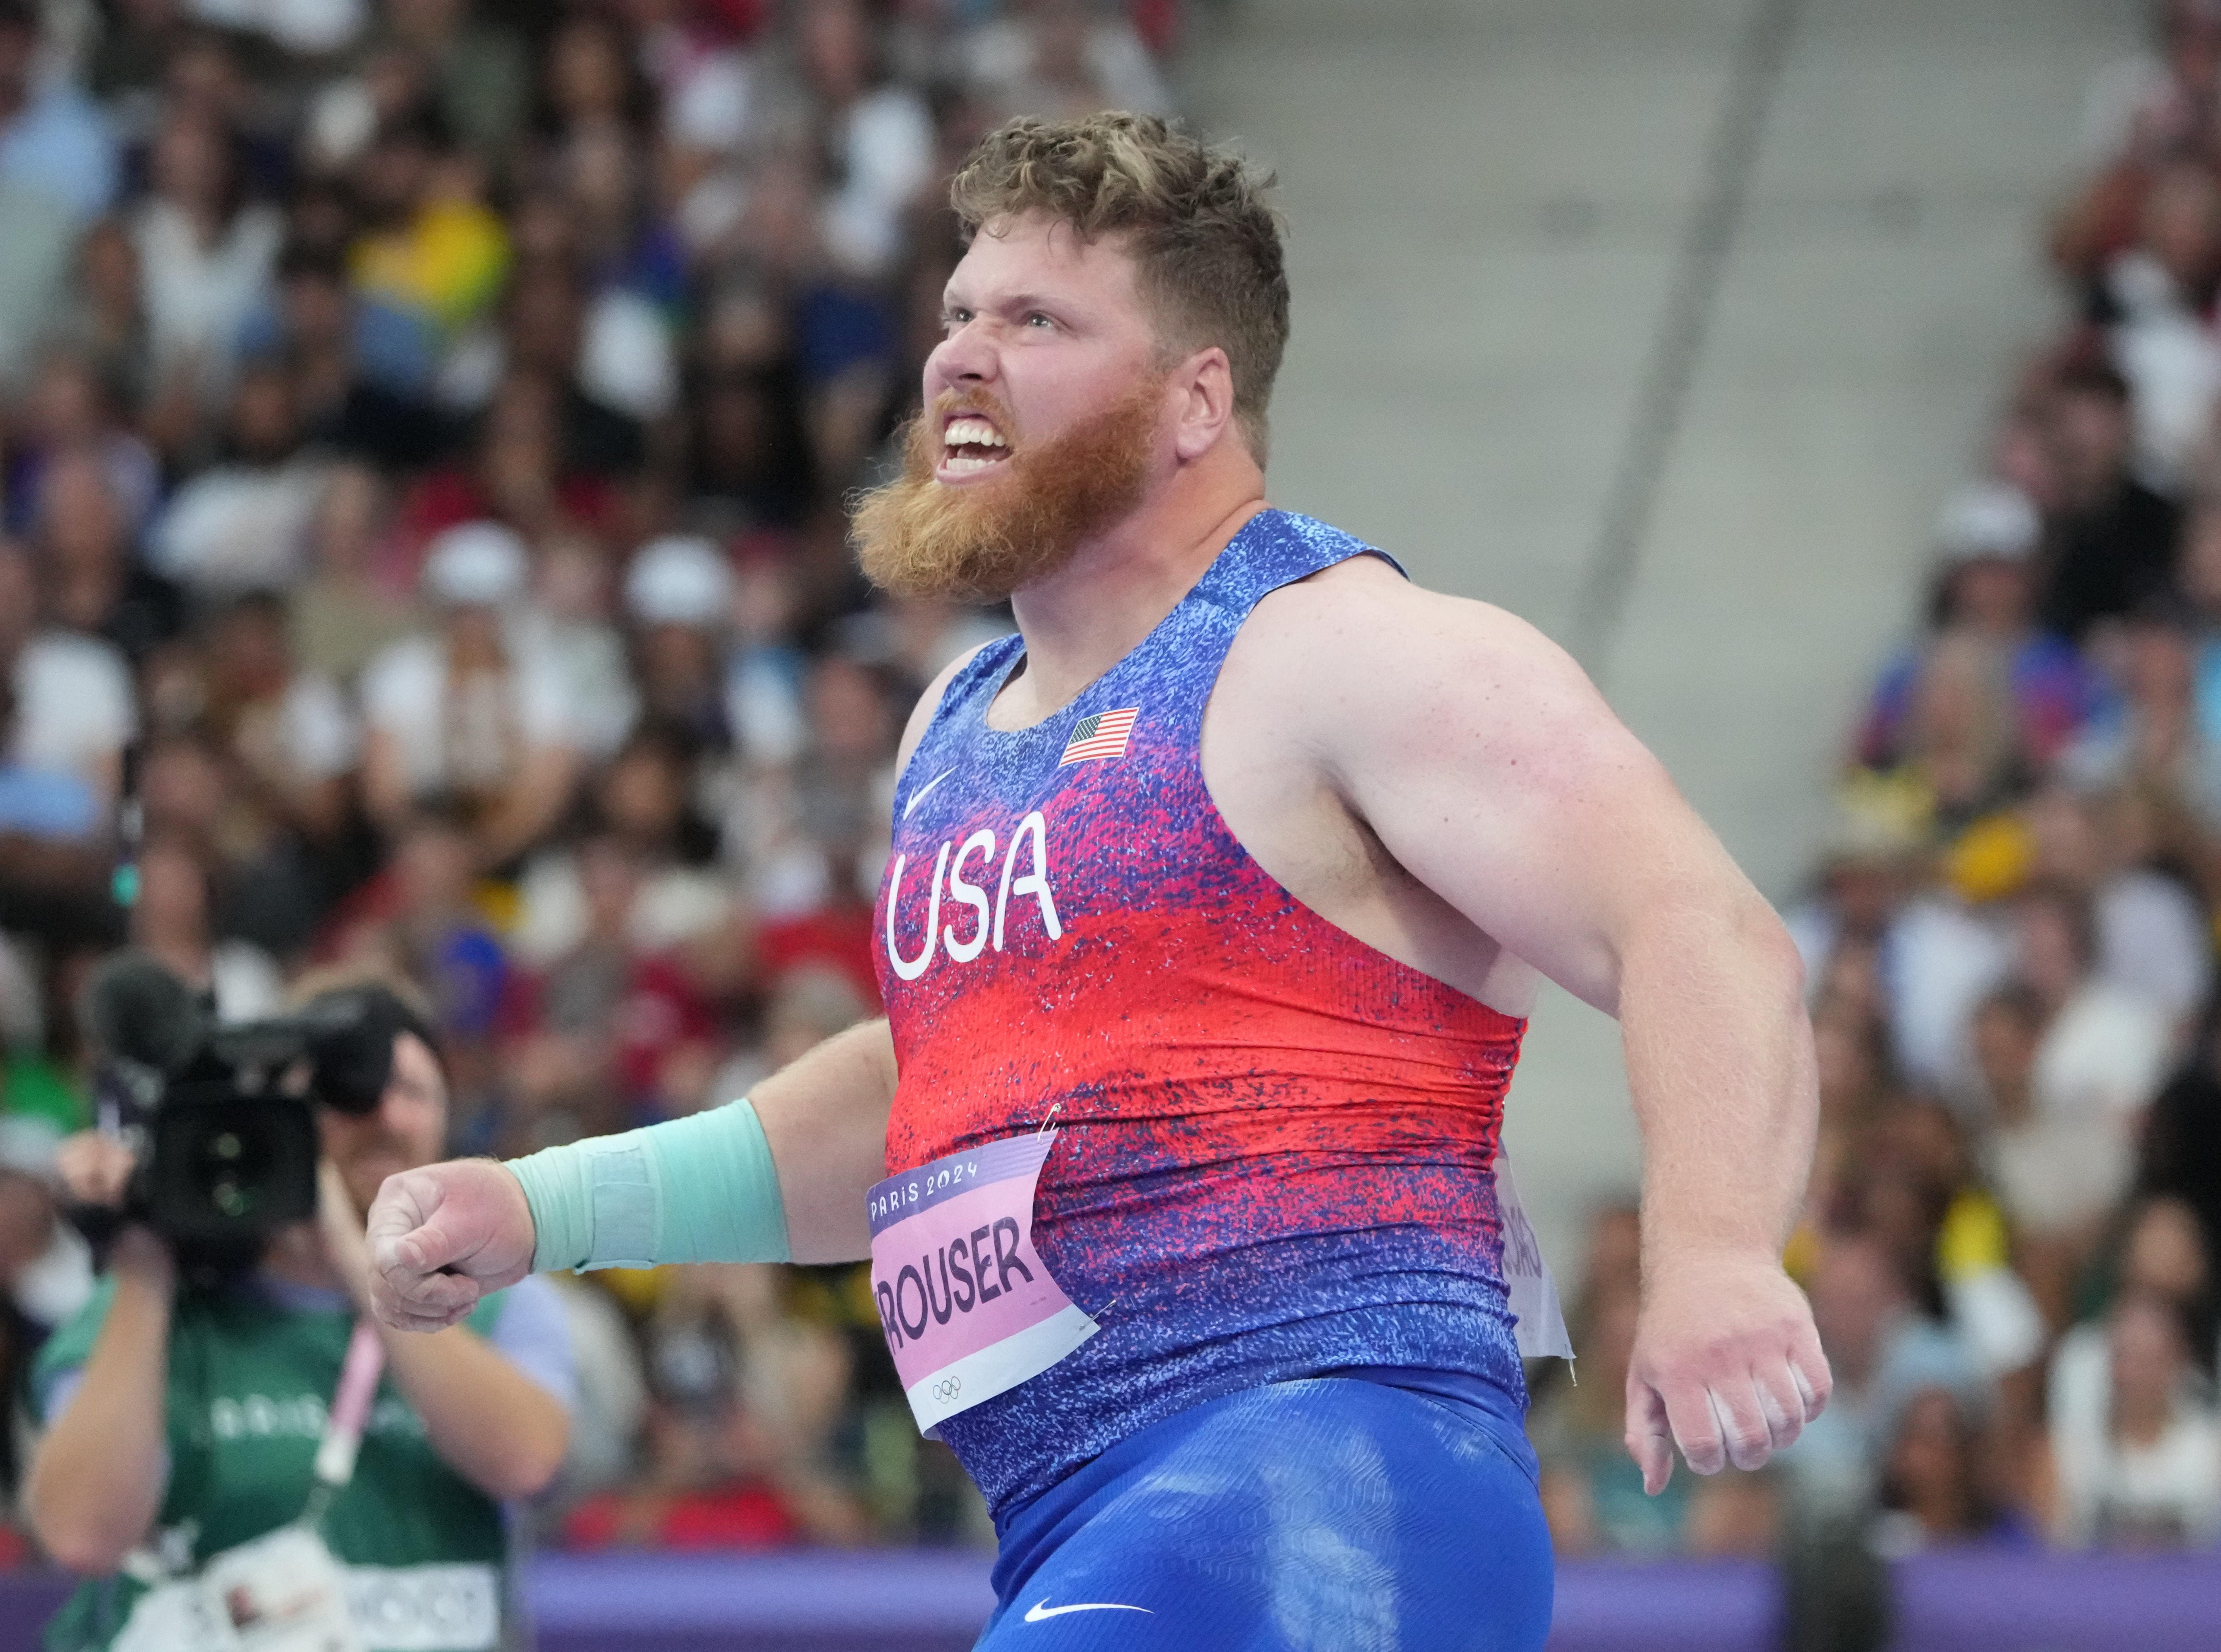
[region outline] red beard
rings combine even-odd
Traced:
[[[1081,545],[1136,508],[1144,493],[1161,413],[1162,385],[1147,375],[1135,390],[1094,416],[1035,446],[1017,440],[1006,408],[981,393],[948,392],[910,423],[904,434],[904,471],[903,476],[862,496],[851,527],[864,571],[875,584],[898,595],[997,601],[1067,563]],[[959,407],[983,412],[1012,446],[997,474],[962,486],[945,486],[935,478],[947,413]]]

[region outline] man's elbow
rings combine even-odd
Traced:
[[[1742,926],[1756,969],[1781,994],[1788,1009],[1801,1014],[1805,1001],[1806,972],[1805,960],[1788,929],[1771,907],[1758,899]]]

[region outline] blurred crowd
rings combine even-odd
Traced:
[[[979,134],[1012,114],[1167,109],[1171,0],[0,0],[0,1374],[9,1372],[88,1288],[84,1250],[55,1219],[45,1179],[57,1136],[86,1123],[87,1050],[72,1007],[90,967],[128,940],[242,1018],[272,1013],[306,969],[372,962],[421,982],[436,1006],[455,1079],[456,1150],[510,1154],[711,1106],[877,1006],[869,931],[902,718],[938,668],[1005,620],[926,602],[878,600],[854,570],[840,500],[873,474],[914,397],[958,243],[944,180]],[[918,1441],[854,1270],[734,1268],[607,1275],[567,1283],[585,1392],[570,1472],[545,1518],[555,1542],[709,1546],[975,1537],[985,1517],[944,1449]]]
[[[2149,53],[2105,72],[2089,94],[2086,172],[2052,221],[2048,246],[2069,319],[2009,385],[1978,476],[1945,504],[1916,634],[1884,664],[1842,758],[1840,823],[1810,892],[1786,913],[1807,967],[1821,1104],[1817,1158],[1788,1263],[1809,1293],[1837,1385],[1829,1412],[1772,1470],[1674,1487],[1651,1501],[1619,1449],[1620,1400],[1637,1306],[1633,1211],[1600,1216],[1578,1304],[1581,1381],[1548,1392],[1536,1413],[1553,1527],[1570,1552],[1761,1554],[1819,1541],[1851,1557],[1976,1542],[2074,1547],[2207,1547],[2221,1540],[2221,1019],[2214,959],[2221,890],[2221,0],[2171,0],[2155,9]]]

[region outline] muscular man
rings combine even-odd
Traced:
[[[1805,1301],[1777,1263],[1813,1138],[1814,1082],[1795,951],[1767,906],[1566,656],[1508,614],[1412,588],[1381,552],[1263,502],[1267,402],[1288,327],[1279,224],[1244,166],[1149,120],[1111,114],[1072,123],[1012,122],[983,141],[953,187],[973,240],[953,277],[903,476],[862,503],[856,531],[867,571],[896,590],[1010,595],[1019,633],[960,660],[925,693],[907,731],[878,942],[890,1020],[851,1031],[718,1113],[517,1163],[441,1165],[389,1181],[371,1219],[381,1307],[395,1324],[440,1326],[531,1267],[723,1256],[872,1259],[889,1342],[920,1420],[950,1442],[989,1498],[1002,1543],[985,1647],[1536,1648],[1548,1628],[1550,1559],[1520,1423],[1524,1402],[1496,1160],[1502,1103],[1539,976],[1619,1017],[1645,1142],[1644,1301],[1627,1397],[1627,1441],[1656,1491],[1679,1448],[1698,1472],[1760,1465],[1820,1410],[1830,1382]]]

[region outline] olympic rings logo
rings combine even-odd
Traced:
[[[935,1400],[944,1402],[953,1400],[961,1389],[960,1379],[953,1375],[944,1377],[935,1383],[932,1393]]]

